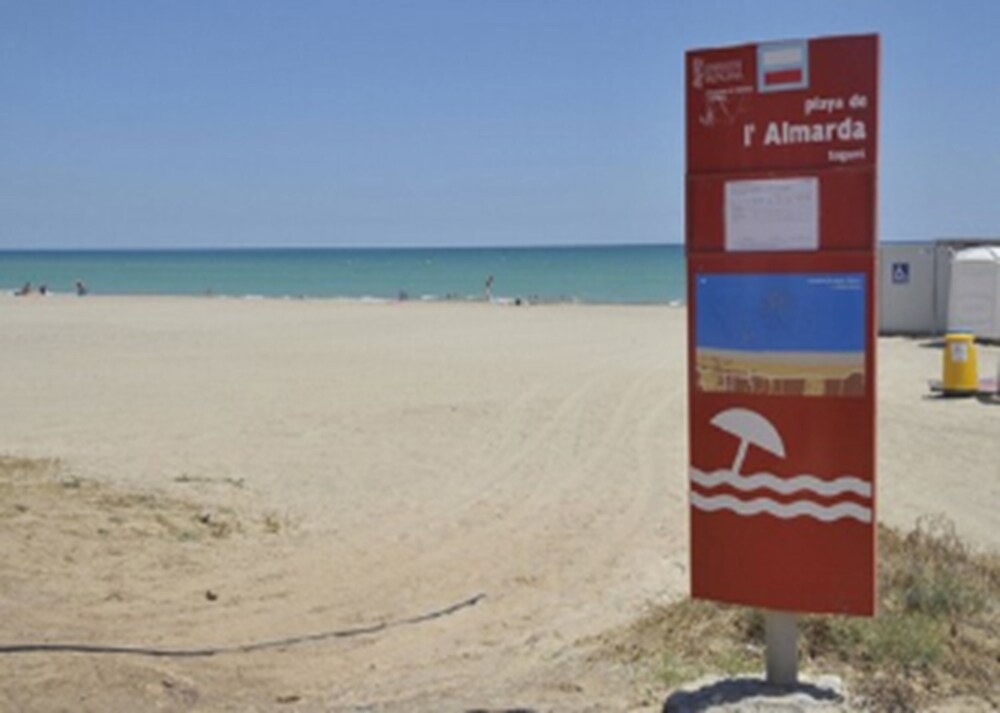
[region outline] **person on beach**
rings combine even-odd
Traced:
[[[493,298],[493,287],[494,279],[493,275],[489,275],[485,283],[485,293],[486,301],[492,302]]]
[[[32,286],[31,282],[26,282],[19,290],[15,292],[15,296],[26,296],[32,294]]]
[[[75,283],[76,294],[81,297],[87,295],[87,287],[85,283],[81,280],[77,280]]]

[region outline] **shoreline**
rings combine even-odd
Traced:
[[[0,287],[0,299],[15,301],[44,300],[48,298],[73,300],[168,300],[172,299],[189,300],[296,302],[320,302],[365,305],[415,304],[444,304],[496,306],[531,306],[538,307],[557,306],[610,307],[658,307],[681,308],[686,307],[686,301],[680,300],[635,302],[617,301],[591,301],[574,298],[556,299],[533,299],[515,296],[497,296],[490,300],[472,295],[454,297],[430,295],[408,296],[402,299],[398,297],[366,296],[286,295],[206,293],[90,293],[80,296],[68,291],[49,291],[43,295],[36,292],[28,295],[17,295],[15,289]]]

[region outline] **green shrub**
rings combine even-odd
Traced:
[[[905,536],[887,527],[879,527],[879,589],[878,616],[869,619],[838,616],[805,616],[800,619],[800,648],[803,667],[842,673],[867,710],[893,710],[923,708],[948,695],[977,696],[989,706],[995,706],[1000,673],[1000,613],[996,593],[1000,591],[1000,556],[973,552],[957,534],[953,524],[942,518],[924,518]],[[614,650],[628,651],[629,661],[653,660],[653,674],[660,684],[672,687],[710,673],[729,675],[763,669],[764,618],[759,610],[686,600],[656,608],[631,628]]]

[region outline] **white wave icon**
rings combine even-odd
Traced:
[[[742,500],[730,495],[706,497],[696,493],[691,493],[691,502],[694,507],[707,512],[726,510],[744,516],[753,516],[765,513],[783,519],[789,519],[797,517],[807,517],[826,522],[849,518],[865,523],[871,523],[871,510],[852,502],[842,502],[827,507],[805,500],[788,503],[782,503],[766,498],[757,498],[749,500]]]
[[[690,474],[692,482],[709,489],[723,485],[728,485],[742,491],[764,489],[787,495],[802,491],[809,491],[825,497],[835,496],[844,493],[852,493],[865,498],[871,498],[871,484],[853,476],[846,476],[833,480],[823,480],[811,475],[802,475],[791,478],[780,478],[773,474],[763,473],[747,476],[741,476],[725,469],[707,474],[693,467]]]
[[[740,444],[731,469],[722,469],[708,473],[692,467],[690,473],[691,484],[710,490],[725,485],[743,492],[767,490],[784,495],[796,493],[812,493],[824,497],[852,494],[870,500],[872,496],[872,484],[849,474],[832,480],[825,480],[813,475],[803,474],[788,478],[782,478],[770,473],[760,473],[744,476],[739,472],[750,445],[755,445],[781,457],[785,455],[784,444],[778,432],[770,422],[762,416],[746,409],[733,408],[720,412],[711,420],[711,424],[739,438]],[[745,500],[730,494],[704,495],[692,490],[690,502],[693,507],[706,512],[729,511],[741,516],[750,517],[764,514],[784,519],[807,517],[827,523],[843,519],[853,519],[863,523],[871,523],[872,509],[848,500],[825,505],[805,498],[783,503],[763,496]]]

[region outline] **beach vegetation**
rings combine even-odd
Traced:
[[[976,551],[960,538],[952,522],[938,517],[920,519],[912,530],[905,534],[887,527],[879,527],[879,575],[878,616],[871,618],[836,616],[804,616],[800,618],[800,668],[804,676],[833,673],[842,676],[855,703],[872,710],[912,710],[951,700],[974,701],[983,707],[996,707],[1000,701],[996,682],[1000,680],[1000,555]],[[654,607],[621,636],[613,636],[606,642],[613,656],[644,668],[657,685],[669,690],[708,675],[763,674],[764,620],[759,610],[686,599]]]
[[[290,526],[289,519],[273,511],[269,511],[264,514],[263,521],[263,529],[265,533],[275,535],[287,530]]]

